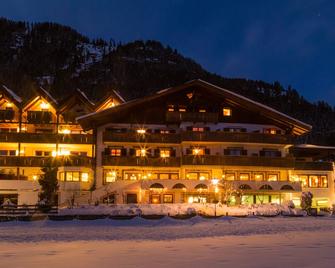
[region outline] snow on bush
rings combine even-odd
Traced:
[[[76,208],[68,208],[60,209],[60,215],[83,215],[92,214],[100,215],[100,214],[117,216],[132,215],[168,215],[172,216],[181,215],[187,215],[198,214],[212,216],[244,216],[253,215],[257,216],[296,215],[305,215],[305,213],[300,209],[295,208],[290,202],[282,205],[276,204],[255,204],[251,205],[229,206],[220,203],[216,204],[192,204],[182,203],[180,204],[150,204],[116,205],[83,206]]]

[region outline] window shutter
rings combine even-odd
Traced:
[[[126,156],[127,154],[127,149],[126,148],[122,148],[121,151],[121,156]]]
[[[191,155],[192,154],[192,150],[189,148],[187,148],[186,151],[186,155]]]
[[[247,154],[247,150],[242,150],[242,155],[246,156]]]
[[[134,148],[130,148],[129,150],[129,154],[130,156],[134,156],[135,154],[135,149]]]
[[[281,157],[281,152],[279,151],[276,152],[276,157]]]
[[[149,158],[152,154],[152,150],[151,149],[147,149],[146,152],[146,153]]]
[[[175,149],[171,149],[170,153],[171,157],[176,157],[176,150]]]
[[[261,157],[265,156],[265,151],[261,150],[259,153],[259,154]]]
[[[224,155],[230,155],[230,150],[228,149],[224,149]]]
[[[210,149],[209,148],[205,148],[204,153],[205,151],[205,155],[210,155]]]
[[[110,155],[110,148],[105,148],[104,151],[105,156],[106,155]]]
[[[156,148],[155,150],[154,148],[154,155],[155,157],[159,157],[160,155],[160,149]]]

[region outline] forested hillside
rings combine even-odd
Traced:
[[[173,48],[163,46],[159,41],[136,41],[125,44],[117,43],[113,40],[91,40],[77,32],[72,28],[53,23],[43,23],[29,24],[25,22],[16,22],[0,18],[0,83],[5,84],[24,97],[28,97],[35,86],[42,85],[57,98],[62,98],[76,88],[81,88],[92,100],[97,100],[104,96],[110,89],[117,89],[126,99],[130,99],[146,95],[160,89],[179,84],[192,79],[200,78],[217,85],[239,93],[270,106],[312,125],[313,125],[313,133],[305,138],[305,142],[335,145],[332,136],[332,132],[335,128],[335,109],[325,102],[310,103],[293,88],[283,88],[279,82],[268,82],[244,79],[231,79],[208,72],[191,59],[184,57]]]

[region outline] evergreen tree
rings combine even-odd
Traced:
[[[39,195],[40,200],[43,205],[50,206],[55,205],[56,201],[57,192],[59,187],[57,177],[58,167],[52,162],[50,162],[41,169],[44,174],[41,175],[38,181],[41,186],[41,191]]]

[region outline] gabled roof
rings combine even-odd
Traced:
[[[22,99],[17,95],[10,89],[4,85],[1,85],[0,88],[0,95],[3,95],[8,99],[15,103],[17,106],[21,104],[22,103]]]
[[[292,128],[294,134],[301,135],[311,130],[312,126],[289,116],[261,103],[257,102],[238,94],[223,88],[217,86],[202,80],[197,79],[190,81],[178,86],[165,89],[159,91],[154,94],[127,102],[111,108],[79,117],[77,119],[84,129],[90,129],[94,127],[108,123],[110,116],[116,113],[119,113],[131,107],[139,105],[143,103],[165,97],[173,93],[181,91],[194,86],[205,88],[209,93],[213,93],[223,97],[232,104],[239,105],[246,109],[251,110],[262,116],[269,118],[288,127]]]
[[[114,100],[119,103],[124,103],[126,102],[122,96],[115,90],[111,90],[100,102],[96,104],[95,111],[100,111],[106,104],[107,103],[112,100],[113,102]]]
[[[73,93],[73,94],[64,100],[63,103],[60,104],[59,113],[61,113],[65,111],[74,105],[78,103],[82,103],[83,104],[91,111],[95,110],[94,109],[94,105],[95,105],[92,101],[88,99],[87,95],[81,90],[77,88]]]
[[[24,110],[28,109],[31,105],[33,103],[34,103],[40,99],[40,97],[42,97],[51,105],[56,109],[58,108],[58,103],[56,99],[52,97],[52,96],[48,91],[41,87],[38,87],[34,89],[34,93],[33,97],[24,104]]]

